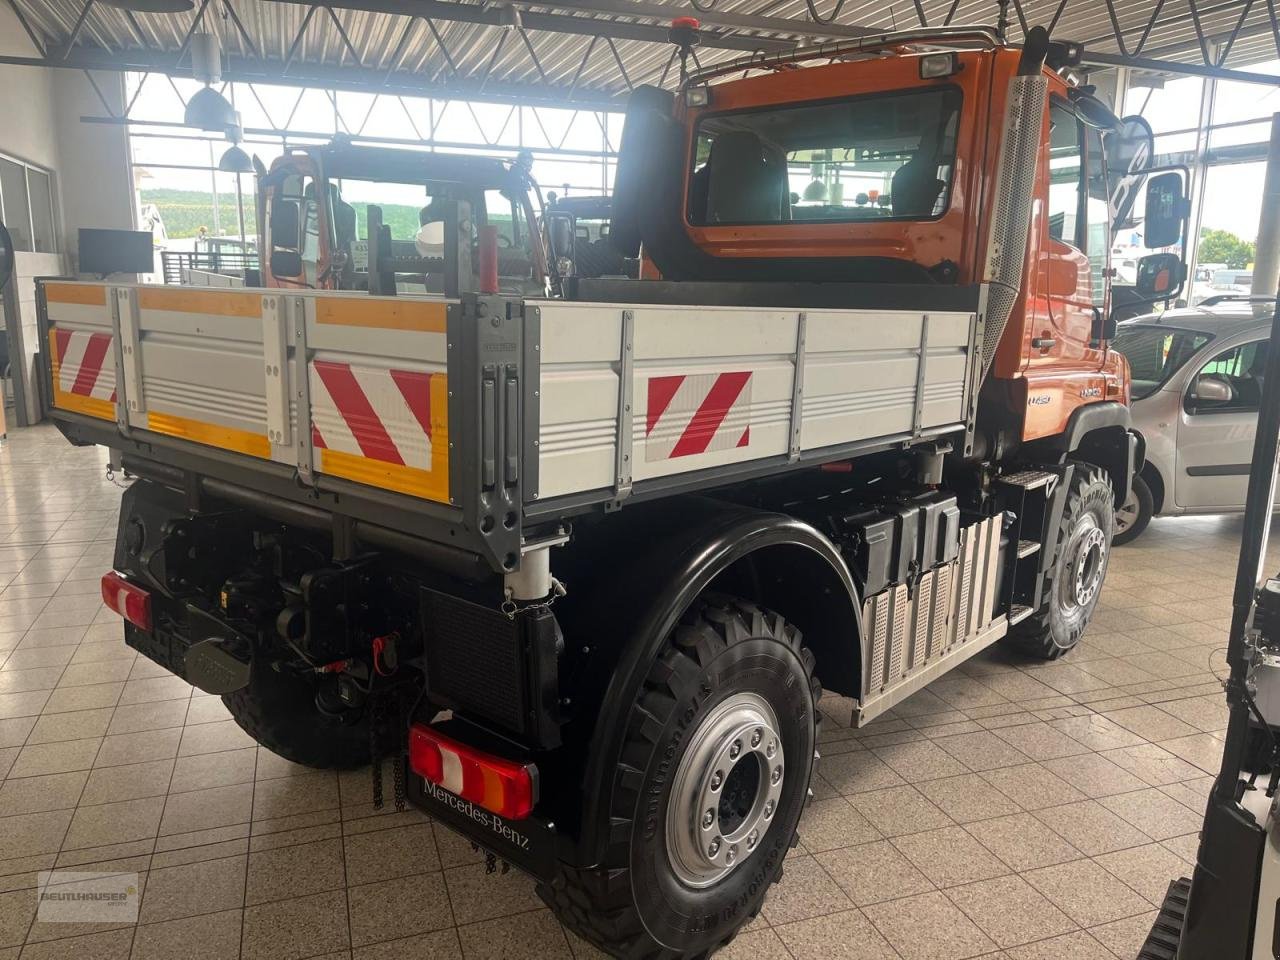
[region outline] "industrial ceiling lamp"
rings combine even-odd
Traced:
[[[221,77],[219,40],[214,33],[203,32],[192,35],[190,46],[193,76],[204,82],[205,87],[192,96],[185,107],[184,124],[204,130],[224,132],[238,124],[238,117],[233,105],[209,85],[219,81]]]
[[[255,171],[250,157],[238,144],[233,144],[222,155],[218,164],[218,169],[223,172],[234,173],[251,173]]]

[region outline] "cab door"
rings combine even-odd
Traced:
[[[1058,369],[1099,370],[1102,352],[1089,347],[1096,315],[1105,310],[1110,245],[1104,168],[1100,139],[1095,131],[1085,127],[1065,105],[1055,99],[1050,103],[1049,176],[1047,211],[1047,239],[1041,260],[1039,282],[1045,313],[1038,317],[1029,345],[1029,365],[1034,368],[1038,361],[1050,361]]]
[[[1243,509],[1245,503],[1268,345],[1266,339],[1252,339],[1221,349],[1192,373],[1184,385],[1178,426],[1175,501],[1183,509],[1205,511]]]

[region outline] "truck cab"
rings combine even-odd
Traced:
[[[546,264],[529,197],[528,167],[488,157],[465,157],[408,150],[358,146],[340,138],[329,145],[284,153],[259,180],[260,248],[263,252],[262,277],[264,286],[292,289],[359,290],[388,294],[439,293],[444,291],[443,267],[446,244],[446,219],[463,204],[466,236],[459,240],[478,261],[480,230],[495,227],[499,278],[502,289],[533,295],[545,290]]]

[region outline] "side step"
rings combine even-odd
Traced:
[[[1166,896],[1150,932],[1136,960],[1175,960],[1177,954],[1186,917],[1191,880],[1185,877],[1170,883]]]

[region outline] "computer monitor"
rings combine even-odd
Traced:
[[[154,272],[153,234],[149,232],[112,229],[82,228],[79,232],[79,269],[81,273],[102,276],[118,273],[148,274]]]

